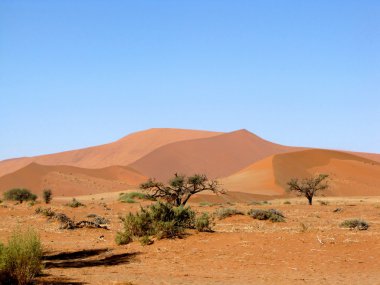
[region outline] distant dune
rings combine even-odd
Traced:
[[[314,149],[305,150],[275,155],[253,164],[246,168],[222,180],[223,186],[232,191],[239,191],[254,194],[281,195],[285,194],[286,184],[292,177],[304,178],[319,173],[325,173],[330,175],[330,188],[325,194],[336,196],[349,196],[380,195],[380,163],[361,157],[343,152]]]
[[[127,165],[135,161],[161,146],[171,143],[185,140],[211,137],[221,134],[217,132],[178,129],[162,128],[156,128],[131,134],[115,142],[98,146],[53,154],[34,157],[26,157],[15,159],[0,161],[0,177],[5,174],[13,172],[33,162],[45,165],[67,165],[88,168],[100,168],[115,165]]]
[[[117,191],[122,191],[137,185],[146,180],[145,176],[128,167],[118,166],[113,166],[100,169],[87,169],[70,166],[50,166],[40,165],[36,163],[32,163],[27,166],[12,173],[0,177],[0,192],[8,190],[12,188],[27,188],[38,194],[42,193],[43,189],[47,188],[52,189],[55,195],[70,196],[92,194]]]
[[[239,194],[242,199],[247,195],[277,196],[285,194],[286,184],[291,177],[304,177],[319,173],[328,173],[331,178],[331,188],[325,194],[348,196],[380,195],[380,154],[348,152],[284,146],[267,141],[244,129],[227,133],[163,128],[161,129],[151,129],[131,134],[115,142],[93,147],[47,155],[19,158],[0,161],[0,192],[15,187],[25,187],[39,193],[45,188],[50,188],[58,195],[84,195],[125,190],[136,186],[150,177],[166,182],[175,173],[185,174],[204,173],[210,178],[219,178],[226,189]]]
[[[131,167],[150,177],[165,181],[172,176],[176,172],[184,174],[204,173],[213,178],[230,175],[249,165],[270,155],[297,150],[297,148],[288,147],[272,143],[261,138],[245,130],[240,130],[207,138],[183,141],[166,145],[150,153],[146,156],[131,164]]]

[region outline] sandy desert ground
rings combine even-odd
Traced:
[[[187,236],[181,239],[156,240],[153,245],[143,246],[136,242],[123,246],[116,245],[114,241],[116,232],[122,227],[119,217],[130,211],[136,211],[141,206],[151,202],[142,202],[132,204],[117,202],[117,193],[76,197],[87,206],[76,208],[71,208],[64,205],[69,199],[56,197],[50,207],[80,221],[89,214],[96,214],[110,219],[110,230],[100,229],[88,229],[60,230],[57,223],[48,221],[46,217],[35,214],[35,209],[43,204],[29,206],[25,203],[18,205],[7,202],[0,205],[0,240],[4,242],[14,228],[31,226],[39,231],[46,252],[44,264],[43,276],[38,277],[37,284],[380,284],[380,197],[342,198],[316,198],[313,206],[306,205],[306,199],[298,198],[270,200],[268,205],[249,205],[249,203],[228,203],[202,206],[198,201],[191,201],[190,206],[198,212],[207,212],[212,213],[219,208],[235,208],[244,212],[252,208],[275,208],[280,210],[286,215],[286,223],[275,223],[255,220],[248,216],[239,215],[220,220],[215,219],[214,233],[199,233],[190,229]],[[342,221],[350,218],[362,218],[371,225],[367,231],[348,230],[338,227]],[[328,205],[321,205],[318,200],[326,201]],[[333,212],[337,208],[341,208],[341,212]],[[198,197],[202,202],[206,198]],[[292,204],[283,204],[287,200]]]

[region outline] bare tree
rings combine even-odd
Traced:
[[[312,205],[312,201],[314,196],[319,191],[321,191],[327,189],[328,187],[327,181],[325,181],[328,177],[328,175],[324,174],[323,174],[316,175],[318,176],[302,179],[300,182],[298,178],[293,178],[286,184],[289,186],[288,191],[293,191],[298,192],[298,195],[302,195],[306,197],[308,199],[309,205]]]
[[[192,195],[205,191],[211,191],[216,194],[224,194],[226,190],[220,189],[219,183],[215,180],[208,180],[207,176],[202,174],[196,174],[192,176],[187,177],[184,175],[179,175],[176,173],[173,178],[169,181],[168,185],[163,184],[162,182],[158,182],[153,179],[150,179],[146,182],[140,185],[140,188],[144,190],[153,198],[161,198],[174,205],[175,206],[182,206],[186,204]]]

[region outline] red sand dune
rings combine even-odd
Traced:
[[[183,141],[166,145],[150,153],[146,156],[131,164],[131,167],[148,176],[164,181],[173,176],[175,172],[183,174],[205,173],[211,178],[227,176],[236,172],[245,167],[270,155],[296,150],[297,148],[288,147],[272,143],[261,138],[245,130],[241,130],[207,138]]]
[[[145,176],[128,167],[120,166],[112,166],[100,169],[87,169],[70,166],[50,166],[40,165],[36,163],[32,163],[27,166],[12,173],[0,177],[0,192],[15,188],[26,188],[31,190],[35,193],[40,194],[46,188],[52,189],[54,195],[70,196],[88,194],[102,193],[107,192],[122,191],[137,185],[146,180]]]
[[[353,196],[380,195],[380,163],[361,157],[343,152],[314,149],[305,150],[275,155],[253,164],[246,168],[232,175],[221,180],[225,188],[231,191],[239,191],[253,194],[270,195],[281,195],[285,194],[286,184],[292,177],[304,178],[319,173],[325,173],[330,175],[330,188],[325,194],[337,196]]]
[[[27,157],[0,161],[0,177],[4,175],[15,171],[33,162],[46,165],[67,165],[88,168],[100,168],[115,165],[127,165],[135,161],[161,146],[171,143],[185,140],[211,137],[221,134],[217,132],[178,129],[162,128],[157,128],[131,134],[115,142],[103,145],[53,154],[34,157]]]

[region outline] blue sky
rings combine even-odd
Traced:
[[[283,1],[279,0],[245,1],[95,1],[37,1],[2,0],[0,7],[0,159],[61,151],[111,142],[131,132],[154,127],[169,127],[229,131],[245,128],[267,139],[283,144],[363,151],[380,153],[380,1]]]

